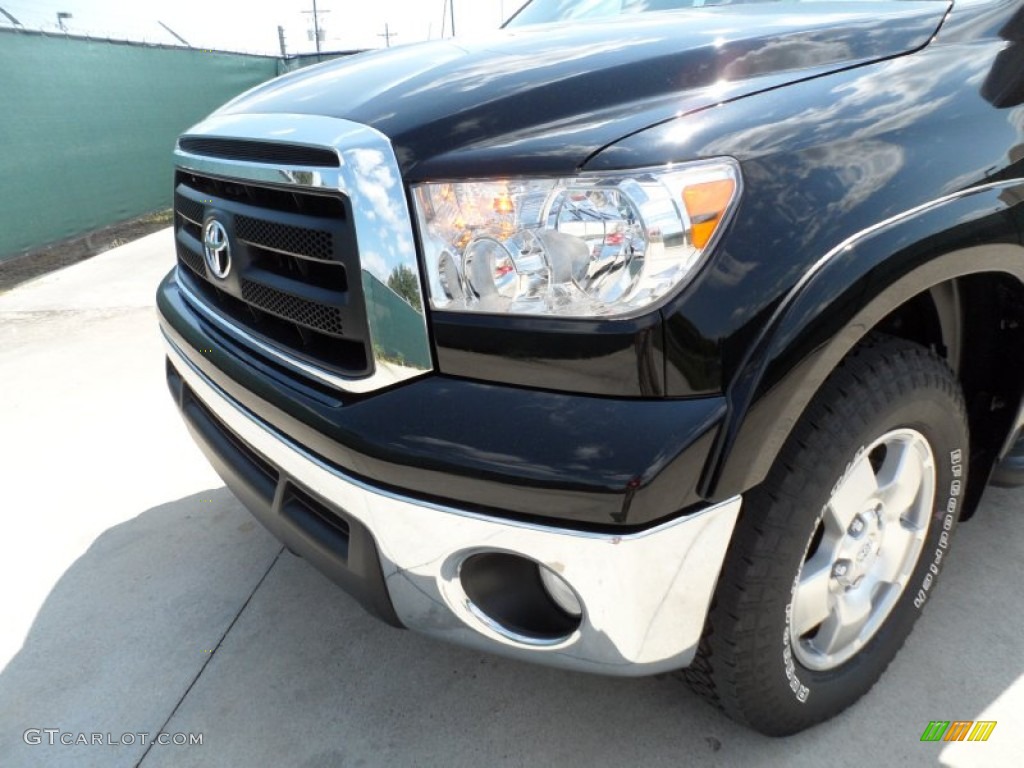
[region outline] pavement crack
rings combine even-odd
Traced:
[[[175,704],[170,713],[156,733],[164,733],[181,706],[203,674],[205,670],[221,647],[225,639],[249,605],[255,595],[279,560],[285,549],[282,545],[269,566],[256,584],[219,639],[212,653],[207,654],[205,659],[198,671],[183,693]],[[140,768],[146,759],[156,740],[155,738],[150,741],[142,755],[135,764],[134,768]]]

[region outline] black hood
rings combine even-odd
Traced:
[[[354,56],[295,73],[254,89],[225,106],[219,113],[300,113],[340,117],[372,126],[393,140],[404,175],[411,179],[475,175],[573,172],[598,150],[629,134],[698,109],[794,81],[916,50],[932,39],[949,7],[940,0],[910,0],[894,2],[873,2],[739,5],[708,9],[640,14],[584,23],[542,25],[498,32],[484,39],[435,42]]]

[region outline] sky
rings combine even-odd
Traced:
[[[311,37],[312,14],[313,0],[142,0],[131,4],[121,0],[0,0],[0,6],[27,28],[59,32],[57,12],[71,13],[64,23],[69,33],[178,45],[174,37],[160,25],[161,21],[194,47],[279,55],[278,25],[284,27],[287,53],[315,52],[315,43]],[[321,46],[325,51],[385,47],[385,23],[392,34],[391,46],[441,38],[443,13],[449,0],[317,0],[317,8],[325,39]],[[455,31],[459,36],[480,33],[497,28],[503,20],[516,11],[525,0],[454,0]],[[444,23],[444,37],[452,36],[450,16]],[[7,18],[0,12],[0,25],[11,26]]]

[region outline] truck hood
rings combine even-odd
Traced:
[[[950,6],[941,0],[902,0],[886,2],[812,3],[797,5],[753,4],[625,16],[607,20],[533,26],[500,31],[480,40],[441,41],[358,55],[282,77],[238,97],[216,113],[297,113],[340,117],[375,127],[393,141],[404,176],[410,180],[470,176],[573,173],[600,149],[632,133],[703,108],[799,80],[918,50],[934,36]]]

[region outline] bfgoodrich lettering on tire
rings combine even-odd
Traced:
[[[764,484],[748,494],[695,662],[685,675],[693,687],[734,718],[770,735],[786,735],[814,725],[842,711],[871,688],[899,650],[933,591],[956,525],[967,466],[967,422],[961,391],[949,367],[926,348],[898,339],[874,335],[853,351],[827,381],[793,431]]]

